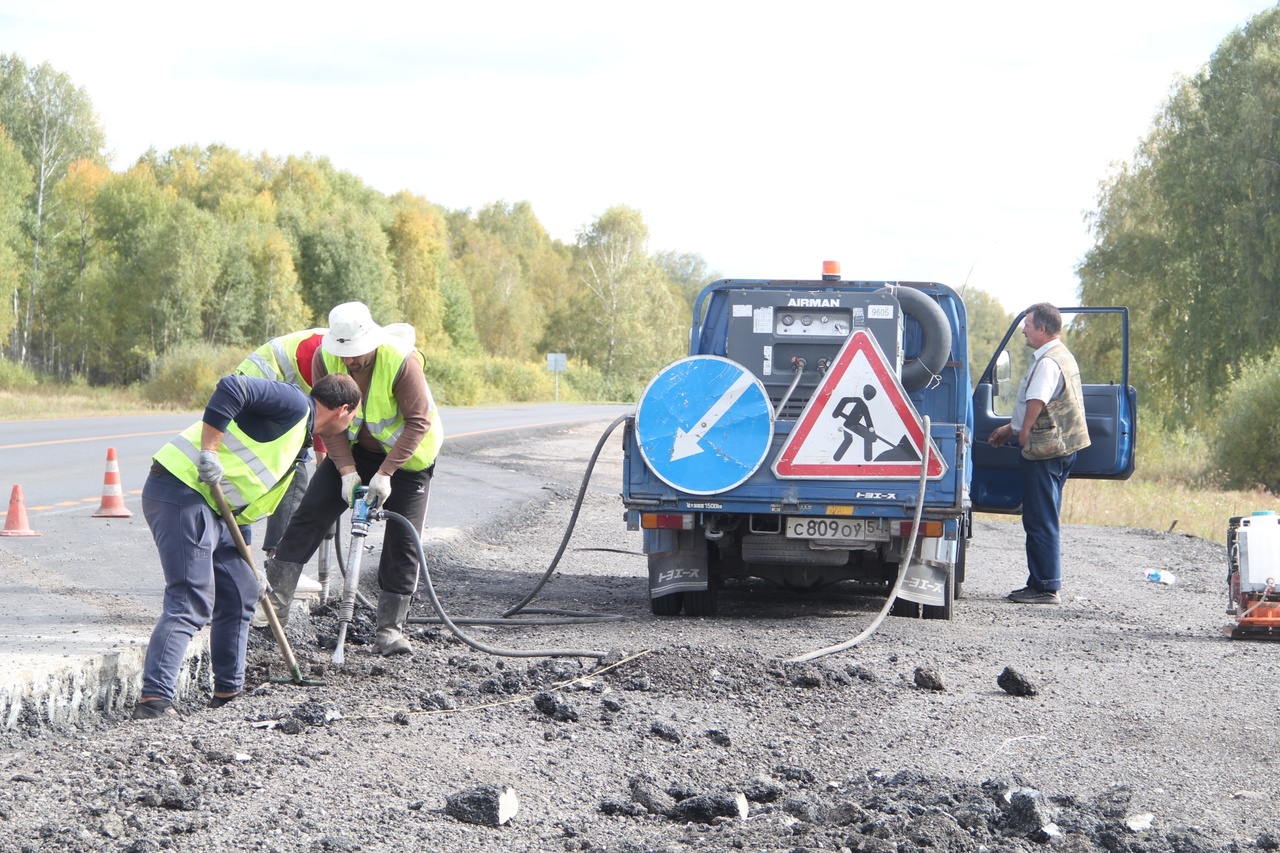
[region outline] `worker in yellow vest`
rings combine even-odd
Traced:
[[[316,382],[309,395],[283,383],[233,374],[220,380],[202,418],[157,451],[142,494],[143,513],[157,546],[165,580],[162,614],[153,631],[145,654],[141,697],[132,714],[134,719],[155,719],[178,714],[174,703],[178,678],[191,637],[204,625],[210,624],[210,659],[214,683],[211,707],[219,707],[238,696],[243,685],[246,647],[250,618],[259,596],[253,568],[245,561],[221,516],[210,486],[217,482],[248,542],[251,524],[274,509],[291,480],[297,456],[316,431],[340,432],[349,425],[359,406],[359,390],[351,378],[334,374]]]
[[[326,328],[314,328],[294,332],[274,338],[261,346],[242,361],[235,372],[242,375],[258,377],[288,383],[307,393],[311,392],[313,376],[312,368],[314,354],[319,347]],[[308,485],[310,477],[306,464],[311,452],[304,449],[304,455],[299,458],[293,479],[275,511],[268,516],[262,547],[267,556],[273,556],[278,542]],[[316,435],[312,443],[317,463],[322,460],[327,451],[321,438]]]
[[[319,466],[273,557],[265,563],[277,613],[284,622],[302,569],[319,546],[326,531],[352,503],[356,486],[368,485],[367,500],[406,518],[421,534],[437,455],[443,440],[443,427],[424,374],[424,359],[404,330],[376,325],[364,303],[354,302],[336,306],[329,314],[329,326],[313,364],[314,376],[350,374],[362,393],[361,409],[342,435],[324,434],[330,455]],[[417,544],[402,524],[387,525],[380,559],[376,651],[384,656],[412,651],[403,631],[419,574]]]

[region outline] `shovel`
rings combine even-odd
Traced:
[[[259,602],[267,618],[274,637],[283,654],[286,663],[291,673],[292,678],[269,678],[272,683],[290,683],[300,686],[318,687],[327,685],[324,680],[303,678],[298,662],[269,597],[261,576],[232,511],[219,484],[215,482],[208,485],[241,556],[250,567],[262,591]]]

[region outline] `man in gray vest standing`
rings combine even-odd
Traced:
[[[1033,362],[1019,389],[1010,422],[993,430],[987,442],[997,448],[1016,436],[1021,450],[1022,516],[1026,539],[1028,578],[1025,586],[1010,593],[1008,599],[1021,604],[1059,604],[1061,584],[1060,510],[1063,487],[1075,463],[1078,451],[1090,446],[1079,369],[1074,357],[1061,340],[1062,320],[1060,312],[1051,304],[1041,302],[1027,309],[1022,330],[1028,347],[1034,349]]]

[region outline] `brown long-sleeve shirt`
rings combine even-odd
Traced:
[[[416,351],[406,358],[393,384],[393,395],[406,424],[392,451],[379,467],[379,472],[390,476],[411,458],[431,426],[431,410],[432,398],[426,382],[420,358]],[[329,454],[339,470],[354,467],[351,445],[342,432],[336,435],[323,435]],[[377,356],[368,369],[350,373],[361,391],[360,418],[364,420],[365,401]],[[384,453],[382,445],[368,430],[363,422],[356,440],[363,448]],[[329,373],[321,350],[317,349],[313,358],[313,375],[316,381]]]

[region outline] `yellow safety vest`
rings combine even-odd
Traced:
[[[362,425],[366,426],[369,432],[389,455],[404,431],[405,422],[393,393],[394,382],[403,364],[416,350],[408,344],[398,340],[391,340],[378,348],[368,391],[362,400],[360,410],[353,419],[347,431],[349,441],[355,445]],[[402,467],[409,471],[423,471],[433,464],[443,442],[444,432],[437,408],[428,385],[427,392],[431,425],[411,457]],[[346,367],[340,358],[322,350],[328,373],[347,373]],[[425,363],[424,357],[418,353],[419,362]]]
[[[242,361],[236,369],[237,373],[291,384],[307,393],[311,392],[311,385],[305,381],[297,361],[297,352],[300,345],[305,341],[316,335],[323,335],[327,330],[323,328],[316,328],[292,333],[275,338],[260,347]]]
[[[239,525],[251,524],[275,511],[292,478],[296,460],[307,438],[309,410],[298,423],[280,437],[270,442],[259,442],[246,435],[233,420],[229,424],[217,449],[224,471],[220,485]],[[219,508],[208,486],[199,480],[198,468],[203,422],[196,422],[160,449],[153,459],[182,482],[199,492],[216,512]]]

